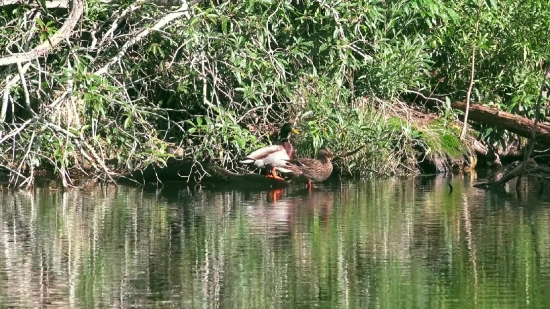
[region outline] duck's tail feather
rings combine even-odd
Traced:
[[[284,160],[287,161],[289,163],[293,164],[299,167],[302,167],[306,165],[304,164],[297,159],[291,159],[289,160]]]
[[[257,161],[256,160],[249,158],[245,158],[241,160],[240,159],[239,163],[244,164],[253,164]]]

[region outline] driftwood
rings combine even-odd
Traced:
[[[525,175],[538,178],[540,180],[544,180],[550,183],[550,167],[543,165],[538,165],[533,159],[529,159],[524,167],[523,162],[518,161],[508,166],[497,172],[491,176],[489,181],[481,183],[475,184],[473,186],[478,188],[489,189],[494,189],[503,187],[507,182],[517,177],[522,177],[520,176]]]
[[[227,186],[239,188],[267,188],[283,188],[287,187],[291,184],[286,181],[271,178],[267,178],[265,175],[253,173],[239,174],[216,165],[204,163],[198,164],[194,164],[192,160],[178,160],[172,159],[167,161],[167,165],[162,167],[152,165],[143,170],[136,171],[119,178],[118,181],[123,182],[129,181],[136,182],[140,184],[155,182],[159,183],[176,181],[181,182],[208,184],[218,184],[225,187]]]

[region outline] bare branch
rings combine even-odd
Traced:
[[[33,7],[37,7],[39,6],[38,1],[30,0],[0,0],[0,7],[11,5],[24,5]],[[68,6],[68,1],[66,0],[46,0],[45,2],[46,8],[50,9],[61,8],[65,8],[65,10]]]
[[[142,6],[137,4],[133,4],[124,10],[119,17],[114,20],[109,29],[105,34],[99,44],[99,46],[103,45],[104,41],[108,38],[112,38],[112,36],[115,31],[119,25],[122,19],[123,19],[130,13],[140,8]]]
[[[24,67],[20,68],[19,69],[19,75],[15,75],[10,80],[10,76],[9,74],[6,78],[6,86],[3,92],[3,97],[1,109],[0,114],[0,124],[4,122],[7,111],[8,101],[11,88],[19,81],[22,75],[24,75],[30,66],[30,63],[27,63]]]
[[[411,90],[406,90],[403,92],[408,93],[410,93],[418,95],[422,97],[423,99],[428,100],[432,100],[442,104],[445,104],[445,101],[429,96],[431,97],[428,97],[421,93],[417,91]]]
[[[0,66],[8,65],[10,64],[26,62],[44,56],[57,46],[64,40],[70,36],[73,29],[79,20],[83,12],[84,6],[84,0],[71,0],[72,9],[66,21],[61,28],[57,32],[35,48],[28,52],[18,53],[8,56],[0,58]]]
[[[110,66],[120,61],[128,49],[135,44],[139,42],[148,35],[152,32],[160,30],[169,24],[173,21],[183,16],[188,19],[190,19],[189,8],[189,4],[187,1],[183,1],[183,3],[179,9],[168,13],[156,23],[153,27],[143,30],[133,38],[124,44],[118,54],[114,57],[104,66],[93,74],[100,75],[104,74],[108,72]],[[201,1],[194,1],[195,4]]]
[[[460,140],[463,141],[465,137],[467,131],[469,111],[470,109],[471,94],[474,82],[475,66],[476,43],[475,40],[472,46],[471,63],[471,67],[469,84],[466,96],[466,108],[464,118],[464,123],[461,132],[460,136]],[[474,36],[474,40],[478,39],[477,38],[478,31],[481,18],[481,11],[482,5],[481,1],[478,1],[478,17],[475,26]]]
[[[28,113],[35,114],[31,107],[30,102],[30,98],[26,80],[24,76],[25,75],[25,71],[21,65],[21,63],[17,63],[18,70],[20,79],[21,79],[22,85],[24,91],[25,105],[26,109],[30,112]]]

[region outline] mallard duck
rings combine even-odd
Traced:
[[[281,172],[285,173],[286,170],[290,170],[294,180],[298,182],[307,182],[308,188],[312,189],[312,182],[321,182],[327,179],[331,174],[333,170],[333,166],[331,162],[332,154],[329,148],[324,146],[318,150],[316,158],[304,158],[287,160],[288,164],[281,168],[276,168]]]
[[[285,123],[281,128],[279,134],[279,143],[275,145],[266,146],[253,151],[241,160],[239,162],[243,164],[253,165],[259,168],[266,166],[271,167],[271,174],[267,173],[266,177],[284,180],[284,179],[276,174],[276,167],[280,167],[282,172],[288,173],[292,171],[283,168],[288,164],[288,160],[292,160],[294,156],[294,149],[289,140],[290,132],[297,135],[300,133],[289,123]]]

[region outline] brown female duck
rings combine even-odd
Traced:
[[[284,170],[280,168],[276,169],[284,173],[286,170],[290,170],[293,179],[297,182],[306,182],[310,190],[312,187],[312,182],[321,182],[327,179],[331,174],[333,170],[333,166],[331,162],[332,154],[328,147],[324,146],[318,150],[316,158],[303,158],[291,160],[288,160],[288,164],[284,166]]]

